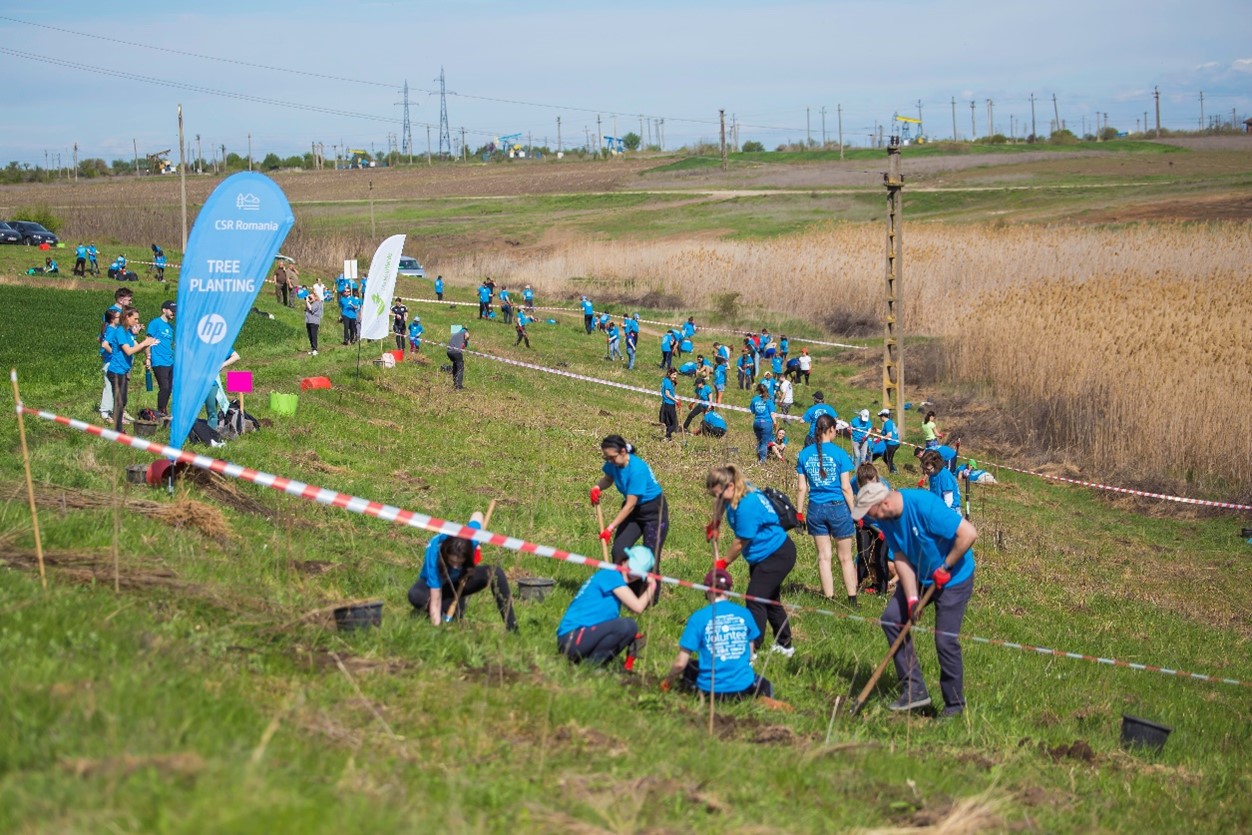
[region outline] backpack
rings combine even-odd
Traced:
[[[198,418],[194,422],[189,433],[189,437],[192,441],[213,447],[222,446],[224,443],[220,434],[209,426],[206,420],[202,418]]]
[[[779,518],[780,524],[783,529],[788,531],[798,527],[797,510],[787,494],[773,487],[763,487],[761,492],[772,506]]]
[[[227,410],[219,415],[219,431],[223,439],[230,440],[238,437],[248,432],[258,430],[261,426],[256,419],[241,408],[240,403],[237,399],[231,401]]]

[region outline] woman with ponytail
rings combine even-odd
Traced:
[[[848,455],[834,443],[837,422],[828,414],[820,414],[814,425],[815,443],[806,447],[797,458],[798,487],[797,508],[803,508],[807,532],[814,538],[817,551],[819,576],[823,594],[828,600],[834,597],[831,542],[834,538],[849,604],[857,607],[857,573],[852,548],[855,529],[850,513],[854,500],[851,484],[853,465]]]
[[[718,537],[723,512],[736,537],[724,558],[716,562],[715,568],[724,569],[742,553],[748,565],[749,577],[746,593],[750,598],[747,604],[760,634],[753,643],[759,647],[763,638],[767,621],[773,629],[775,642],[770,649],[789,657],[794,654],[787,613],[780,604],[782,585],[796,562],[796,548],[784,529],[773,506],[764,494],[745,481],[741,470],[733,464],[710,469],[706,479],[706,487],[715,500],[713,518],[705,532],[710,542]],[[775,601],[775,605],[768,605],[758,599]]]
[[[602,491],[614,484],[624,497],[623,505],[599,536],[606,542],[611,542],[613,560],[620,565],[627,560],[627,549],[636,544],[646,545],[654,554],[655,571],[659,572],[661,554],[668,530],[668,512],[666,499],[648,464],[636,454],[636,449],[619,435],[613,434],[604,438],[601,445],[603,459],[602,476],[590,490],[590,499],[593,506],[600,504]],[[637,582],[639,589],[636,593],[642,593],[643,583]]]

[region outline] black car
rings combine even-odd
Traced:
[[[22,243],[29,245],[36,245],[46,243],[55,246],[59,241],[55,234],[38,223],[29,221],[13,220],[7,223],[20,234]]]
[[[20,232],[5,222],[0,220],[0,244],[20,244],[22,241],[22,236]]]

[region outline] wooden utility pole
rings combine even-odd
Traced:
[[[971,142],[976,138],[975,104],[975,103],[972,99],[970,103],[971,115]]]
[[[431,131],[431,127],[428,123],[426,126],[427,142],[427,159],[428,167],[432,165]]]
[[[1203,131],[1205,127],[1204,110],[1204,92],[1200,90],[1199,97],[1200,112],[1199,125],[1200,130]]]
[[[558,116],[556,119],[557,135],[558,143],[558,155],[563,151],[562,145],[561,126],[561,117]]]
[[[248,147],[248,170],[250,173],[253,169],[253,162],[252,141],[250,131],[247,135]]]
[[[202,173],[203,169],[202,149],[201,140],[201,135],[196,133],[197,149],[197,174]]]
[[[467,160],[467,152],[465,136],[465,128],[462,126],[460,129],[461,144],[462,150],[462,158],[463,162]]]
[[[139,169],[137,153],[137,139],[133,138],[133,143],[134,165],[135,175],[138,176],[139,174]]]
[[[1160,115],[1160,98],[1159,87],[1154,86],[1155,114],[1155,138],[1160,139],[1161,130]]]
[[[721,170],[726,171],[728,167],[726,139],[725,126],[725,116],[724,109],[719,109],[720,135]]]
[[[844,160],[844,146],[842,128],[842,106],[837,104],[838,122],[840,161]]]
[[[993,100],[989,98],[986,100],[987,106],[987,136],[991,137],[995,135],[994,129],[993,110]]]
[[[1055,92],[1052,96],[1052,101],[1054,106],[1055,130],[1059,131],[1065,128],[1059,116],[1059,109]]]
[[[595,155],[599,156],[600,149],[603,143],[602,136],[601,117],[598,113],[597,118],[596,147]]]
[[[952,137],[954,142],[958,140],[958,139],[955,104],[955,99],[953,96],[951,99],[952,127]]]
[[[1029,97],[1031,108],[1031,141],[1033,142],[1037,140],[1035,104],[1036,98],[1032,91]]]
[[[904,181],[901,171],[899,136],[892,136],[887,147],[888,159],[888,171],[883,175],[887,193],[887,220],[884,329],[882,391],[882,408],[894,411],[897,426],[903,433],[903,408],[902,404],[903,370],[902,351],[903,343],[902,230],[902,192]]]
[[[77,182],[78,178],[78,144],[76,141],[73,146],[74,181]],[[1233,116],[1232,118],[1232,125],[1233,123]]]
[[[186,252],[188,236],[187,211],[186,176],[185,147],[185,138],[182,106],[180,102],[178,109],[179,149],[179,164],[180,194],[182,225],[182,251]]]

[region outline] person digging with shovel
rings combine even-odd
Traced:
[[[601,445],[603,461],[602,476],[589,491],[592,507],[599,507],[603,490],[615,485],[624,498],[622,506],[600,533],[601,541],[611,544],[613,561],[619,565],[626,563],[629,547],[640,543],[651,549],[659,573],[659,559],[668,533],[669,523],[667,502],[662,489],[649,466],[637,453],[634,447],[619,435],[613,434],[604,438]],[[644,581],[638,580],[630,585],[637,596],[644,593]]]
[[[508,631],[514,632],[518,629],[508,581],[500,566],[481,565],[481,550],[473,540],[440,534],[431,539],[425,550],[423,568],[418,578],[408,592],[408,600],[417,612],[427,611],[432,625],[437,626],[450,622],[463,615],[468,597],[490,587],[501,616]],[[484,517],[482,513],[475,511],[467,526],[477,530],[482,529]]]
[[[957,637],[974,587],[975,557],[972,548],[978,536],[976,528],[927,491],[912,489],[896,491],[877,481],[861,486],[851,513],[853,519],[872,518],[881,530],[899,578],[898,585],[883,614],[882,627],[889,643],[893,645],[906,621],[914,622],[919,614],[919,590],[926,589],[936,612],[935,641],[940,667],[940,686],[944,701],[941,717],[959,716],[964,710],[963,665],[960,643]],[[888,708],[894,711],[909,711],[931,705],[931,699],[919,669],[913,642],[908,638],[894,655],[894,665],[903,692]]]

